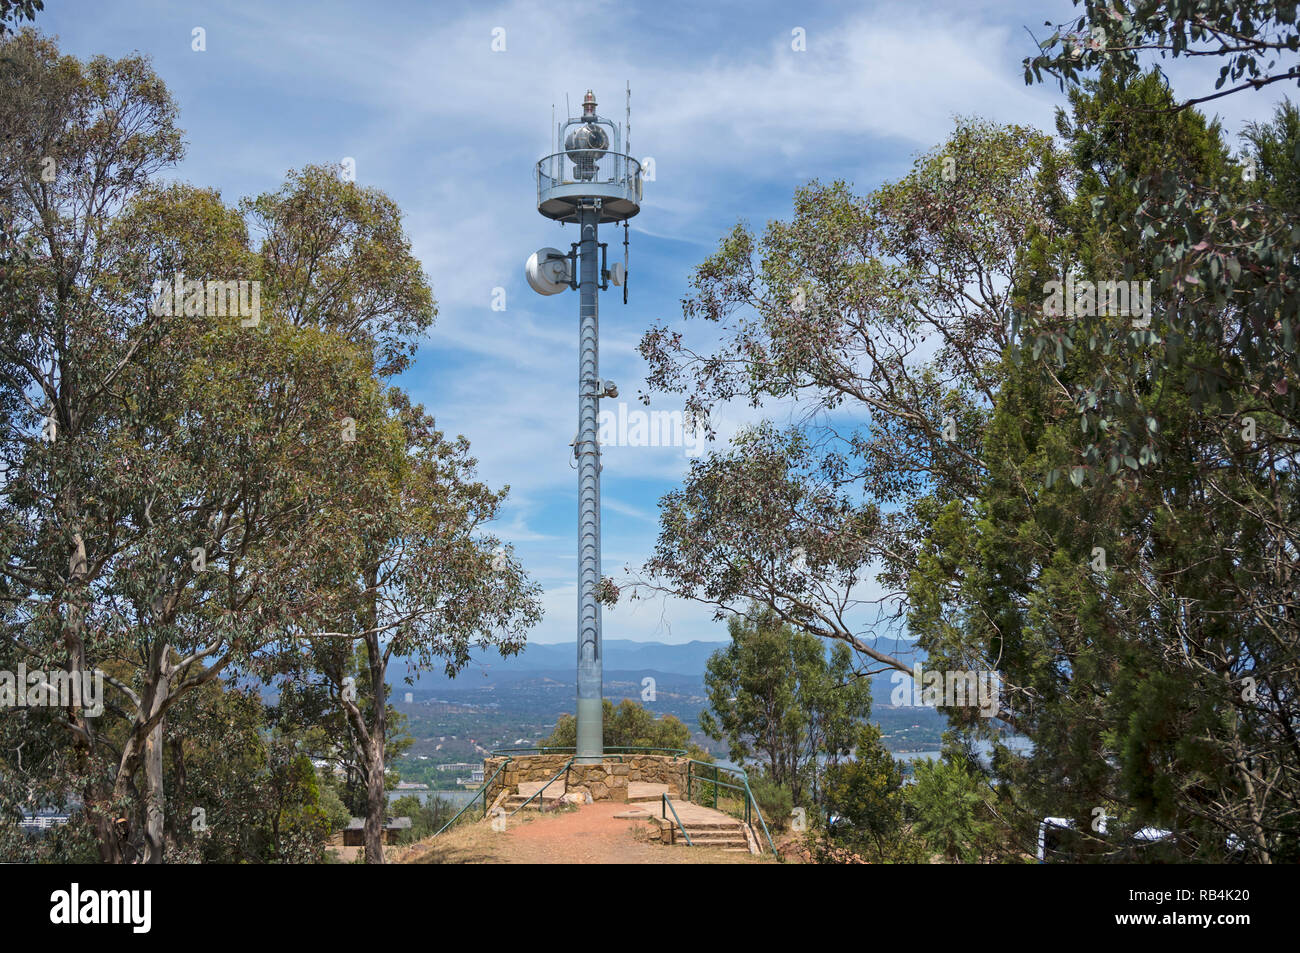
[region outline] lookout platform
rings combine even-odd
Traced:
[[[614,819],[646,821],[651,840],[667,844],[706,847],[755,853],[763,851],[754,827],[734,815],[687,800],[691,761],[683,756],[646,753],[614,755],[597,764],[578,764],[570,753],[529,752],[524,754],[494,756],[484,761],[484,775],[491,779],[486,790],[486,803],[509,814],[522,810],[550,811],[567,803],[580,806],[611,801],[628,805],[627,809],[611,815]]]

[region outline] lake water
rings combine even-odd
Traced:
[[[910,762],[927,759],[941,760],[942,752],[938,750],[913,752],[899,752],[892,754],[898,761]],[[1004,745],[1016,753],[1027,754],[1032,751],[1032,744],[1029,739],[1016,736],[1010,736],[1002,739]],[[975,748],[987,766],[988,757],[992,750],[992,745],[982,740],[976,742]]]
[[[449,803],[458,808],[464,806],[477,793],[477,789],[469,790],[436,791],[400,791],[394,790],[388,792],[388,799],[390,804],[399,798],[410,795],[416,796],[422,804],[427,803],[430,797],[437,797]]]

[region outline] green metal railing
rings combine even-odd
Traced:
[[[688,758],[687,790],[686,794],[687,800],[692,800],[695,793],[695,780],[709,786],[708,790],[712,797],[712,808],[717,809],[719,788],[726,788],[743,793],[744,823],[752,828],[752,818],[757,816],[766,839],[773,854],[779,857],[760,809],[748,783],[747,775],[743,769],[723,768],[717,765]],[[719,771],[724,771],[739,778],[740,784],[720,780]],[[712,777],[696,775],[696,765],[711,771]],[[701,797],[705,797],[705,790],[700,790]]]
[[[486,818],[488,807],[486,794],[497,777],[509,763],[511,759],[507,758],[472,798],[449,821],[432,836],[436,837],[452,826],[480,796],[484,797],[483,811]]]
[[[711,793],[712,808],[717,809],[719,789],[733,790],[742,794],[744,821],[750,828],[756,815],[772,853],[778,856],[768,828],[743,769],[723,768],[718,765],[686,758],[688,764],[686,800],[692,801],[698,793],[702,799]],[[574,747],[516,747],[495,749],[491,755],[506,758],[488,780],[452,818],[432,836],[437,837],[455,824],[479,799],[483,797],[483,817],[487,816],[488,804],[486,795],[494,782],[516,755],[530,753],[577,753]],[[670,754],[676,759],[688,753],[682,749],[626,746],[613,746],[605,749],[607,757],[621,758],[640,753]],[[507,816],[512,816],[544,793],[546,789],[568,771],[577,759],[572,757],[542,787]],[[663,794],[660,814],[665,818],[670,810],[689,847],[693,844],[668,796]],[[722,779],[720,772],[725,772],[738,780],[739,784]],[[697,768],[706,769],[708,776],[697,772]]]
[[[625,757],[638,754],[666,754],[675,757],[685,757],[688,752],[684,749],[635,746],[608,746],[603,749],[607,758],[617,758],[620,762]],[[493,749],[492,756],[511,756],[533,754],[576,754],[576,748],[571,746],[562,747],[550,746],[526,746]]]
[[[512,816],[525,808],[533,799],[541,796],[545,789],[562,775],[566,773],[573,764],[575,759],[571,759],[536,792],[528,798],[517,808],[507,816]]]
[[[685,839],[688,846],[693,846],[691,839],[670,801],[667,794],[665,792],[662,796],[661,811],[661,817],[666,819],[668,810],[672,811],[674,820],[681,831]]]

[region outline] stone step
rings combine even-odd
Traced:
[[[508,812],[512,812],[527,804],[526,810],[540,809],[544,806],[550,807],[558,803],[567,794],[563,781],[556,781],[545,787],[546,782],[521,782],[515,791],[507,795],[502,805]]]
[[[691,845],[701,847],[734,847],[748,850],[748,844],[743,836],[713,837],[701,837],[691,834]]]
[[[702,822],[688,822],[680,827],[693,838],[698,836],[707,837],[744,837],[744,831],[742,826],[738,824],[729,824]]]
[[[516,793],[525,797],[536,794],[540,789],[542,792],[541,797],[546,799],[561,798],[566,792],[565,782],[561,779],[552,781],[548,785],[545,781],[533,782],[523,782],[518,785]]]
[[[694,829],[688,827],[684,832],[690,835],[693,840],[702,838],[711,840],[716,839],[727,839],[738,838],[743,839],[745,835],[743,831],[738,829],[726,830],[707,829],[703,830]]]
[[[739,831],[743,829],[739,822],[709,821],[690,820],[685,822],[682,826],[693,834],[697,830],[702,832]]]
[[[542,799],[538,798],[528,801],[525,796],[517,795],[513,795],[502,801],[502,807],[508,812],[512,812],[522,807],[527,810],[541,809],[543,805]],[[556,799],[545,798],[545,806],[550,807],[556,803]],[[526,801],[528,804],[524,807]]]

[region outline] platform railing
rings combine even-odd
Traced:
[[[662,794],[661,811],[661,817],[666,819],[668,810],[672,811],[674,820],[684,837],[688,846],[693,846],[689,833],[686,830],[666,793]]]
[[[486,794],[490,789],[492,784],[500,773],[505,770],[511,759],[507,757],[494,773],[466,804],[441,828],[432,836],[436,837],[452,826],[470,806],[474,804],[481,795],[484,799],[483,809],[485,818],[488,810]]]
[[[545,193],[568,186],[591,185],[621,188],[628,197],[640,202],[643,194],[643,178],[641,163],[631,156],[600,150],[567,150],[549,155],[537,162],[536,168],[539,202]]]
[[[625,758],[639,754],[664,754],[675,758],[684,757],[689,753],[684,749],[661,747],[633,746],[606,746],[603,750],[609,759],[621,761]],[[572,746],[525,746],[493,749],[490,755],[512,757],[533,754],[576,754],[576,748]]]
[[[535,798],[539,798],[547,788],[562,775],[566,773],[573,764],[575,759],[570,759],[565,765],[542,786],[539,790],[529,797],[513,811],[508,816],[512,816],[522,810]]]
[[[752,828],[752,819],[756,815],[765,837],[773,854],[779,857],[762,813],[749,785],[746,772],[742,769],[734,768],[725,768],[718,765],[689,758],[687,781],[687,800],[691,800],[698,790],[702,798],[707,790],[712,796],[712,808],[717,809],[719,787],[741,792],[743,796],[744,823]],[[720,779],[720,772],[726,772],[739,780],[739,784]],[[696,773],[697,766],[706,769],[708,773]],[[696,786],[695,782],[700,782],[700,787]]]

